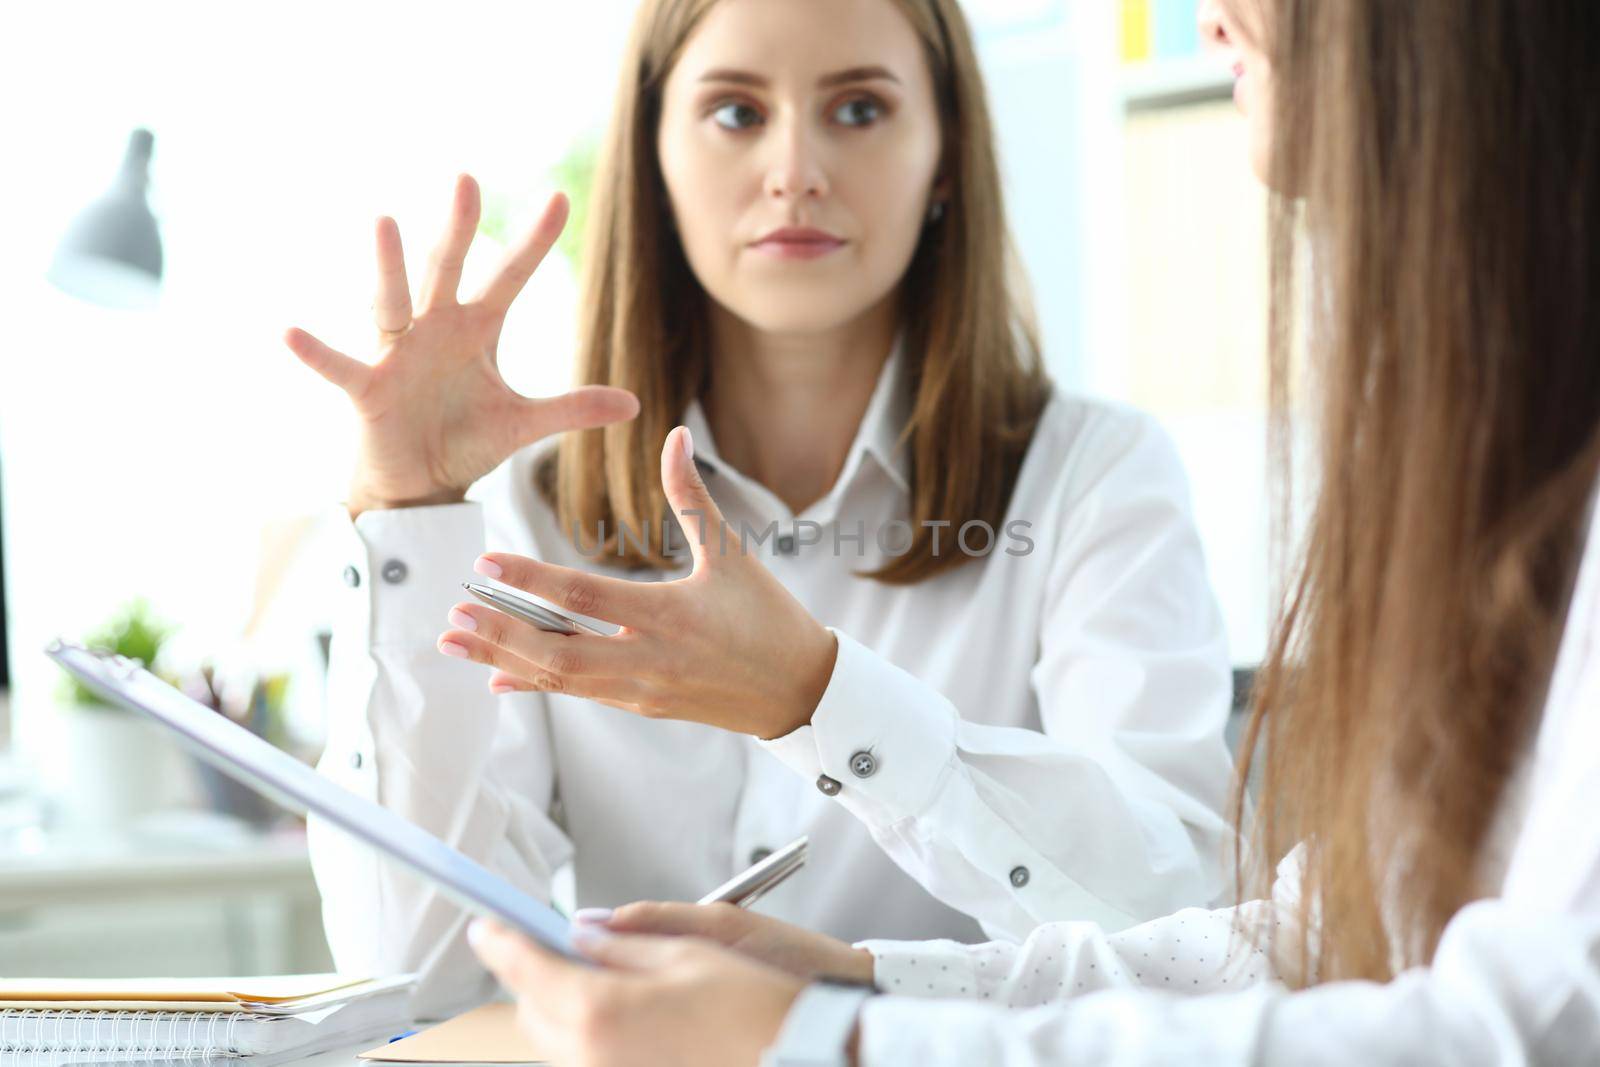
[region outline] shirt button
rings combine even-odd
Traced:
[[[352,752],[349,758],[349,765],[353,770],[361,770],[364,761],[361,752]]]
[[[796,550],[796,539],[794,535],[790,534],[784,534],[779,536],[776,542],[776,546],[779,553],[786,556],[794,554]]]
[[[408,567],[401,560],[391,559],[384,564],[381,571],[384,581],[392,585],[400,584],[405,580],[408,574]]]
[[[342,573],[343,579],[346,585],[352,588],[359,587],[361,580],[361,573],[353,564],[345,567]]]
[[[877,762],[874,756],[866,751],[858,751],[852,755],[849,766],[852,774],[857,777],[864,779],[872,776],[877,768]]]
[[[763,847],[759,847],[752,850],[749,857],[749,864],[754,865],[759,863],[771,856],[774,850]]]
[[[1013,887],[1020,889],[1026,886],[1030,880],[1030,871],[1024,866],[1019,865],[1011,870],[1009,874],[1009,880]]]
[[[840,792],[842,787],[839,781],[824,774],[820,776],[816,781],[816,785],[820,792],[829,797],[836,796]]]

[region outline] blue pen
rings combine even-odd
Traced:
[[[393,1043],[408,1037],[413,1036],[418,1032],[414,1030],[408,1030],[389,1039],[387,1043]]]

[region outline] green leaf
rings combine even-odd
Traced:
[[[164,644],[174,631],[174,627],[158,619],[146,598],[136,597],[123,606],[108,622],[85,637],[82,642],[92,650],[109,652],[140,661],[148,668],[154,665]],[[76,704],[110,706],[72,676],[64,676],[64,684],[59,694],[63,700]]]

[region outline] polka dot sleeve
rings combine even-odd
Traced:
[[[859,944],[874,955],[876,984],[884,993],[916,997],[972,998],[1021,1009],[1102,990],[1144,988],[1191,995],[1234,992],[1274,980],[1277,974],[1266,952],[1245,931],[1281,935],[1283,922],[1295,914],[1298,898],[1299,850],[1281,864],[1273,899],[1217,910],[1190,909],[1111,934],[1087,921],[1040,925],[1021,946],[1001,941],[969,946],[949,941],[917,942],[870,941]]]
[[[1004,975],[1010,967],[1009,959],[1017,953],[1018,946],[1002,942],[979,945],[968,945],[946,940],[922,942],[866,941],[855,946],[868,950],[874,957],[874,982],[881,991],[893,995],[939,998],[979,998],[992,996],[992,982],[980,985],[980,977],[986,974]]]

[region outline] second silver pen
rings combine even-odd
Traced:
[[[807,836],[801,836],[750,867],[699,899],[698,904],[731,903],[741,907],[748,907],[805,865],[810,841]]]

